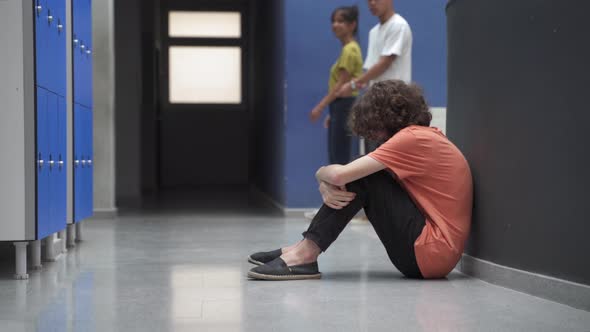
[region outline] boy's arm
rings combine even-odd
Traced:
[[[326,182],[335,186],[344,186],[349,183],[384,169],[387,167],[375,159],[368,156],[364,156],[353,161],[346,165],[330,165],[322,167],[316,172],[316,177],[319,182]]]
[[[367,84],[368,82],[384,73],[393,63],[398,55],[393,54],[386,56],[381,56],[378,62],[374,65],[355,81],[357,85],[363,86]]]
[[[337,93],[337,96],[344,97],[351,96],[353,91],[364,87],[371,80],[377,77],[386,71],[392,64],[395,60],[397,56],[394,54],[387,56],[381,56],[378,62],[370,68],[364,74],[354,81],[357,89],[353,89],[351,83],[349,82],[343,85]]]

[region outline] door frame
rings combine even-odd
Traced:
[[[208,0],[204,1],[184,0],[169,0],[160,2],[161,6],[159,10],[159,26],[156,27],[159,41],[156,51],[157,70],[156,75],[157,87],[156,128],[156,184],[158,192],[168,187],[164,180],[165,178],[162,156],[164,147],[162,129],[166,120],[176,117],[190,117],[200,113],[204,114],[214,112],[237,112],[247,118],[251,105],[251,88],[249,84],[251,78],[250,63],[251,59],[250,44],[250,35],[249,0]],[[236,46],[241,48],[241,91],[242,99],[240,104],[214,104],[204,103],[200,104],[184,103],[169,103],[169,48],[172,46]],[[241,38],[227,38],[169,37],[169,12],[174,10],[183,11],[194,11],[239,12],[241,16]]]
[[[162,113],[178,111],[223,110],[229,110],[246,111],[249,105],[248,86],[249,75],[248,66],[249,60],[248,43],[249,39],[248,28],[248,4],[244,1],[234,1],[233,3],[224,1],[209,1],[169,0],[162,3],[160,30],[161,36],[161,53],[159,57],[160,78],[159,95],[160,98],[159,117]],[[241,64],[242,68],[241,85],[242,102],[239,104],[211,104],[207,103],[199,104],[181,103],[183,104],[174,104],[169,102],[169,46],[237,46],[241,48],[242,54]],[[241,16],[241,29],[242,33],[240,38],[209,38],[187,37],[169,37],[168,25],[169,23],[168,12],[173,10],[184,11],[199,11],[240,12]]]

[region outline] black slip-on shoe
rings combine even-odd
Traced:
[[[319,271],[317,262],[293,266],[289,266],[279,257],[261,266],[252,268],[248,273],[248,277],[256,279],[269,280],[293,280],[316,279],[321,278],[321,274]]]
[[[281,248],[276,250],[265,252],[258,252],[248,256],[248,262],[249,262],[256,265],[263,265],[281,256],[282,252]]]

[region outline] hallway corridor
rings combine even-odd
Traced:
[[[29,281],[12,281],[11,262],[0,262],[0,331],[348,331],[590,331],[590,313],[493,285],[453,272],[446,280],[418,281],[405,279],[391,265],[372,228],[365,222],[354,220],[333,246],[319,260],[323,279],[314,281],[270,282],[247,280],[246,273],[252,266],[245,261],[250,252],[269,249],[298,240],[308,221],[302,218],[287,218],[269,215],[246,205],[232,212],[194,212],[189,209],[179,213],[179,208],[125,214],[114,220],[90,220],[84,224],[86,240],[53,263],[44,262],[43,273],[32,272]]]

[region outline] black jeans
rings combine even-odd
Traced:
[[[356,98],[354,97],[349,97],[345,98],[338,98],[329,105],[330,115],[330,121],[328,131],[328,140],[329,164],[346,164],[350,162],[351,154],[351,145],[352,137],[348,128],[348,116]]]
[[[322,251],[326,251],[358,211],[363,207],[370,222],[374,228],[379,238],[384,245],[390,259],[397,269],[406,276],[412,278],[423,278],[417,264],[414,249],[414,243],[422,231],[425,225],[425,218],[407,193],[387,171],[384,170],[350,183],[346,186],[348,191],[357,193],[356,197],[349,205],[337,211],[323,204],[312,221],[307,231],[303,233],[304,237],[316,243]]]

